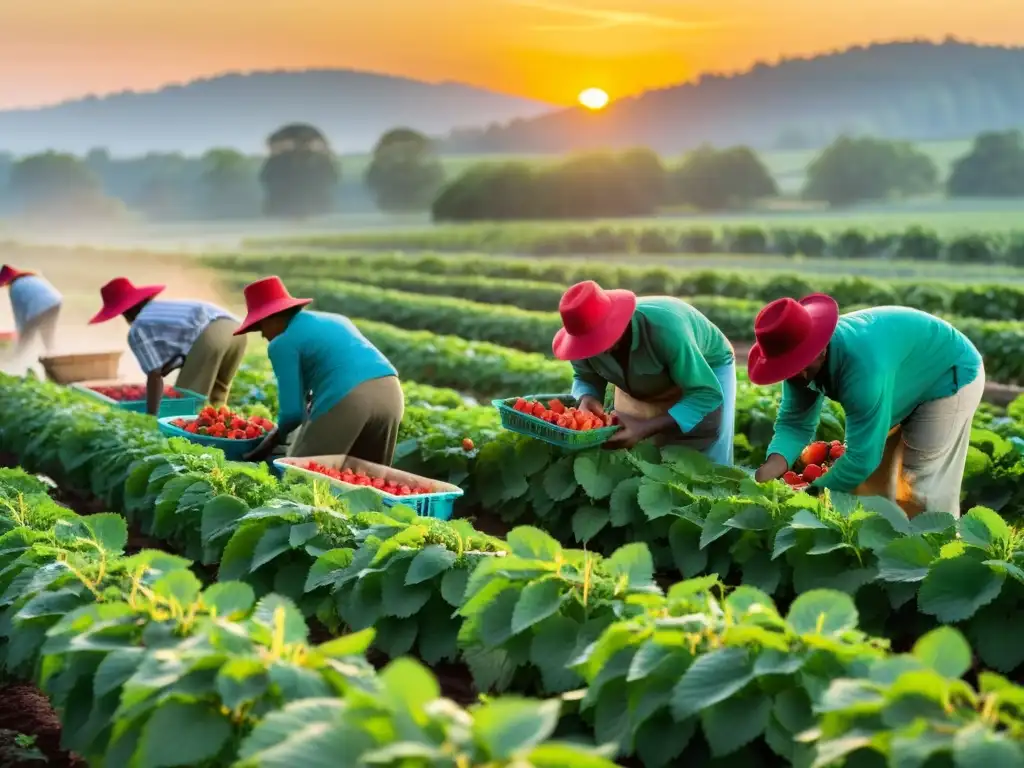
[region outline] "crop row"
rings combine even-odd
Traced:
[[[711,296],[755,300],[763,303],[785,296],[797,298],[815,292],[827,292],[843,305],[905,305],[928,311],[992,320],[1017,320],[1024,317],[1024,286],[1015,283],[985,284],[942,282],[926,280],[904,281],[845,276],[837,277],[791,273],[762,274],[732,270],[693,270],[668,267],[612,265],[593,261],[378,253],[340,253],[320,255],[221,255],[207,258],[210,265],[227,272],[276,273],[286,280],[294,278],[337,279],[416,293],[447,295],[541,311],[555,311],[562,292],[573,283],[591,278],[607,288],[626,288],[642,295]]]
[[[459,298],[418,294],[328,280],[291,280],[290,287],[293,292],[313,299],[317,308],[371,321],[386,321],[400,327],[453,335],[465,339],[490,342],[523,351],[550,355],[551,339],[562,324],[558,313],[526,311],[514,306],[497,305]],[[1024,322],[990,321],[948,316],[946,319],[971,339],[985,358],[986,372],[990,380],[1008,383],[1024,380]],[[763,305],[756,301],[715,297],[691,297],[686,300],[710,319],[735,343],[752,339],[754,318]],[[857,307],[843,307],[848,311]]]
[[[156,437],[149,417],[115,412],[42,383],[0,381],[0,412],[23,415],[0,425],[1,447],[68,486],[102,495],[145,531],[219,563],[218,584],[206,589],[186,570],[98,597],[105,604],[79,609],[49,595],[45,605],[60,632],[49,628],[37,674],[53,693],[72,734],[106,734],[106,767],[135,752],[135,766],[226,764],[218,749],[241,756],[240,766],[313,765],[328,754],[332,765],[397,764],[414,754],[423,766],[610,765],[579,747],[539,743],[559,726],[567,737],[580,724],[647,766],[709,764],[710,758],[840,766],[874,752],[895,766],[905,748],[974,767],[981,752],[1011,766],[1024,762],[1017,704],[1024,692],[997,674],[981,673],[978,692],[961,680],[973,658],[960,632],[940,627],[915,641],[912,653],[895,655],[856,628],[877,621],[841,591],[804,586],[784,611],[767,594],[764,571],[749,571],[750,583],[724,592],[716,575],[658,588],[651,551],[638,541],[605,556],[564,548],[537,527],[514,528],[504,540],[480,535],[464,522],[443,523],[374,507],[366,490],[333,501],[307,486],[283,487],[261,471],[226,462],[218,452]],[[922,616],[957,620],[988,601],[1003,606],[1020,588],[1012,571],[1002,571],[1014,533],[992,514],[978,509],[959,523],[932,516],[913,523],[889,506],[847,508],[795,494],[779,483],[758,487],[729,473],[694,478],[693,455],[670,452],[633,458],[644,472],[634,500],[652,515],[703,528],[701,549],[729,542],[757,552],[773,525],[775,555],[788,565],[838,552],[879,567],[875,581],[886,600],[870,601],[842,570],[802,575],[841,581],[870,607],[912,604],[915,591]],[[396,661],[378,678],[359,659],[373,627],[372,644],[392,657],[413,651],[428,662],[454,657],[466,662],[479,689],[563,695],[545,704],[500,698],[463,713],[437,701],[437,685],[412,662]],[[308,649],[305,614],[354,633]],[[978,649],[1007,666],[1019,653],[999,641],[1009,623],[990,638],[1005,654]],[[40,612],[9,616],[15,638]],[[686,508],[675,513],[665,494],[691,492]],[[940,547],[945,555],[922,567],[919,547]],[[50,652],[80,654],[65,668],[50,661]],[[574,470],[588,486],[601,478]]]
[[[709,254],[713,253],[798,255],[810,258],[829,257],[844,259],[883,258],[931,262],[1024,264],[1024,233],[968,233],[945,238],[915,225],[901,232],[879,233],[856,227],[830,233],[813,229],[767,228],[753,225],[716,229],[683,225],[608,225],[597,223],[536,224],[532,223],[441,226],[423,230],[397,230],[253,241],[246,244],[261,247],[353,249],[362,248],[492,252],[543,255],[574,254]]]

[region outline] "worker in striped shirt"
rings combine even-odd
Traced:
[[[0,288],[9,286],[11,305],[18,337],[15,354],[18,359],[35,344],[37,338],[41,340],[47,353],[52,352],[55,344],[55,336],[63,300],[62,295],[44,278],[34,272],[21,270],[6,264],[0,268]]]
[[[245,338],[233,335],[239,321],[227,311],[206,302],[180,300],[176,301],[154,300],[166,287],[162,285],[136,286],[124,277],[117,277],[101,288],[103,307],[90,321],[90,325],[105,322],[122,315],[129,324],[128,344],[147,378],[147,412],[154,415],[159,412],[166,376],[180,368],[175,386],[205,395],[215,408],[226,403],[232,381],[240,366],[246,347]]]

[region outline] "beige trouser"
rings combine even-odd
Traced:
[[[35,344],[36,337],[40,338],[47,353],[51,353],[55,345],[55,336],[62,306],[58,305],[29,320],[19,332],[15,349],[15,355],[18,359]]]
[[[399,379],[393,375],[366,381],[357,386],[342,400],[319,418],[308,421],[297,431],[286,454],[291,457],[300,457],[344,454],[389,467],[393,459],[400,425],[404,412],[404,398]]]
[[[236,320],[221,318],[210,323],[194,343],[187,355],[176,380],[176,386],[205,395],[211,404],[217,407],[224,405],[227,401],[232,381],[240,366],[246,349],[246,337],[232,335],[238,326]]]
[[[899,425],[890,432],[881,464],[874,474],[854,492],[861,495],[884,495],[897,502],[911,517],[923,511],[947,512],[959,518],[961,487],[969,446],[973,416],[981,401],[985,386],[985,373],[982,367],[976,379],[953,395],[921,404]]]

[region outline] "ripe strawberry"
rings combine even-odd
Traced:
[[[796,472],[792,471],[787,471],[783,476],[784,482],[790,485],[796,485],[801,483],[800,477]]]
[[[800,460],[804,465],[818,465],[827,460],[829,451],[829,445],[821,440],[808,445],[801,453]]]
[[[820,477],[823,473],[822,467],[817,464],[809,464],[805,467],[802,475],[805,481],[812,482]]]
[[[469,438],[465,438],[462,442],[462,447],[463,451],[468,452],[472,452],[475,448],[473,441]]]
[[[833,441],[829,449],[829,459],[833,461],[844,455],[847,447],[838,441]]]

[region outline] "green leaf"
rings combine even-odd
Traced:
[[[966,543],[973,546],[988,550],[995,544],[1004,546],[1008,543],[1011,536],[1010,528],[998,513],[984,507],[976,507],[968,512],[960,521],[959,528],[962,540]]]
[[[859,497],[860,504],[867,510],[876,514],[889,523],[895,532],[905,535],[910,535],[913,531],[911,523],[904,510],[897,504],[888,498],[879,496]]]
[[[108,552],[116,554],[121,554],[126,546],[128,538],[127,521],[120,515],[109,513],[101,513],[82,518],[92,533],[96,541]]]
[[[617,472],[615,467],[616,459],[614,454],[601,450],[585,451],[576,456],[573,466],[575,480],[591,499],[600,500],[609,497],[622,475],[621,470]]]
[[[561,581],[556,577],[552,576],[528,583],[522,591],[513,611],[511,622],[511,630],[513,635],[518,634],[549,617],[558,611],[563,600]]]
[[[787,527],[779,530],[776,535],[774,541],[772,555],[772,560],[776,559],[798,543],[797,532],[794,528]]]
[[[744,509],[724,523],[729,527],[741,530],[756,531],[770,530],[774,526],[774,522],[771,513],[765,507],[758,505],[754,505]]]
[[[250,511],[247,504],[234,496],[224,494],[214,498],[205,504],[202,511],[201,528],[201,536],[204,543],[208,543],[214,535],[234,523]]]
[[[645,478],[639,487],[636,498],[636,502],[648,520],[656,520],[673,513],[675,507],[673,489],[667,484],[658,482]]]
[[[221,667],[217,675],[216,684],[217,691],[224,705],[232,710],[253,702],[267,691],[269,686],[269,677],[264,664],[254,658],[235,657],[229,659]]]
[[[558,542],[547,533],[535,527],[529,526],[520,526],[510,531],[505,538],[512,554],[522,558],[554,562],[561,553],[562,549]]]
[[[421,550],[412,560],[405,578],[405,584],[410,585],[418,584],[433,578],[439,574],[450,569],[457,559],[457,554],[440,545],[430,545]]]
[[[653,584],[654,568],[653,558],[646,544],[637,542],[619,547],[604,561],[603,566],[611,576],[617,579],[625,577],[627,585],[633,587],[643,587]]]
[[[729,502],[720,502],[713,505],[705,520],[700,539],[700,549],[705,549],[712,543],[732,530],[727,524],[733,514],[733,505]]]
[[[811,530],[820,529],[829,529],[829,526],[824,522],[815,514],[809,510],[803,509],[797,511],[789,521],[789,526],[794,529],[807,529]]]
[[[363,656],[372,643],[375,635],[374,628],[368,628],[361,631],[341,636],[328,641],[316,646],[317,652],[325,656],[336,659],[340,659],[353,656]]]
[[[287,598],[273,594],[265,597],[258,602],[252,616],[254,622],[268,628],[273,632],[277,629],[283,630],[282,639],[287,644],[306,642],[308,637],[308,627],[302,614],[293,602]]]
[[[585,506],[577,509],[572,518],[572,528],[576,542],[585,543],[592,539],[610,523],[608,511],[592,506]]]
[[[202,589],[202,585],[198,578],[189,570],[178,570],[164,575],[154,583],[152,588],[155,594],[173,601],[182,607],[187,607],[197,600]]]
[[[733,753],[763,734],[767,726],[772,709],[772,700],[758,690],[747,694],[730,698],[700,712],[702,728],[714,757],[722,757]]]
[[[672,553],[673,561],[685,578],[691,578],[706,571],[708,560],[708,551],[700,548],[700,537],[701,529],[689,520],[679,519],[674,521],[669,531],[669,543]]]
[[[239,582],[220,582],[210,586],[202,594],[202,600],[209,607],[215,610],[217,616],[230,620],[238,620],[248,615],[255,602],[255,595],[252,587],[247,584]]]
[[[887,521],[879,517],[872,517],[863,521],[858,530],[858,544],[860,548],[875,551],[882,549],[888,544],[900,537]]]
[[[1020,744],[1003,734],[995,734],[979,720],[961,729],[954,737],[953,754],[955,765],[959,768],[1020,768],[1024,765],[1024,753]]]
[[[469,570],[466,568],[449,569],[444,575],[441,582],[441,595],[448,604],[454,607],[460,607],[463,602],[466,587],[469,577]]]
[[[879,578],[884,581],[897,582],[914,582],[921,581],[927,576],[930,566],[938,557],[938,551],[921,536],[908,536],[891,541],[878,554]]]
[[[573,768],[616,768],[617,764],[591,750],[587,750],[583,747],[568,743],[547,742],[532,749],[525,758],[525,763],[536,768],[565,768],[569,765]]]
[[[159,768],[198,765],[208,761],[213,762],[232,734],[232,727],[225,715],[211,705],[197,702],[186,702],[172,699],[161,703],[151,716],[143,729],[140,746],[141,759],[140,764],[143,768]]]
[[[754,677],[753,667],[747,651],[742,648],[731,647],[713,651],[697,658],[674,688],[671,701],[673,716],[679,722],[704,709],[727,699],[745,687]]]
[[[428,669],[414,659],[402,658],[389,663],[379,675],[390,697],[397,702],[401,702],[408,711],[416,712],[440,697],[441,692],[437,681]]]
[[[953,623],[970,618],[978,609],[994,600],[1000,593],[1006,576],[967,556],[952,558],[940,560],[934,564],[922,584],[918,594],[918,607],[924,613],[934,616],[944,623]]]
[[[261,538],[254,550],[250,568],[253,573],[264,565],[291,549],[290,541],[292,525],[280,524],[268,529]]]
[[[638,477],[633,477],[619,483],[613,491],[609,500],[609,513],[611,524],[615,527],[623,527],[629,525],[636,519],[642,519],[643,511],[638,502],[638,492],[645,479]]]
[[[243,742],[238,756],[248,764],[265,768],[336,768],[340,765],[356,765],[362,754],[378,745],[370,733],[351,728],[338,727],[339,716],[346,703],[341,699],[318,698],[295,701],[283,709],[270,712]]]
[[[972,660],[971,648],[961,633],[952,627],[944,626],[930,631],[916,642],[913,648],[913,655],[927,665],[949,679],[960,679],[971,666]]]
[[[494,761],[510,761],[516,753],[537,746],[552,734],[558,722],[560,710],[559,702],[555,700],[541,702],[509,697],[492,701],[473,710],[473,723],[472,730],[475,742],[483,747],[488,757]]]
[[[914,517],[911,521],[911,526],[914,533],[919,534],[935,534],[940,533],[954,529],[957,525],[957,519],[951,514],[947,512],[925,512]]]
[[[576,481],[573,469],[573,457],[569,456],[560,459],[548,467],[544,474],[543,481],[543,488],[554,501],[563,501],[571,497],[579,487]]]
[[[818,589],[806,592],[798,596],[791,605],[787,620],[798,634],[836,635],[857,628],[858,614],[853,600],[849,595],[833,590]]]

